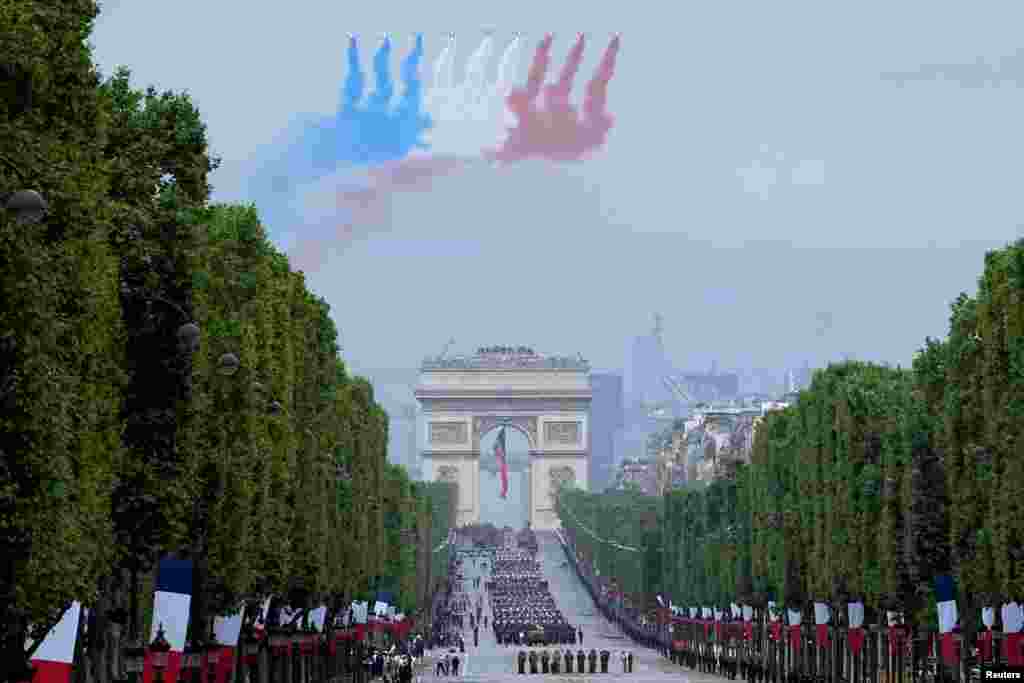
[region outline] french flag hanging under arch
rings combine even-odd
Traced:
[[[182,657],[186,639],[192,590],[192,561],[166,558],[159,563],[154,600],[151,640],[156,637],[158,630],[162,625],[167,642],[171,645],[167,668],[163,675],[164,683],[175,683],[181,667]],[[147,655],[143,683],[151,683],[154,677],[150,656]]]
[[[508,479],[508,467],[506,453],[506,430],[503,426],[495,442],[494,449],[495,457],[498,464],[501,478],[501,485],[500,498],[507,499],[509,477]]]

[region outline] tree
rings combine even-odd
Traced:
[[[104,151],[110,174],[109,201],[110,213],[109,240],[119,255],[120,304],[127,333],[125,344],[127,381],[123,411],[125,429],[122,438],[126,456],[118,470],[113,513],[117,555],[111,573],[101,582],[99,599],[91,607],[91,676],[106,680],[126,613],[129,633],[139,635],[139,605],[137,601],[140,574],[150,571],[161,548],[183,548],[192,519],[196,461],[176,446],[181,413],[191,392],[191,347],[181,339],[181,327],[190,320],[192,286],[187,255],[194,250],[194,231],[187,222],[188,212],[205,204],[209,191],[207,176],[220,163],[209,154],[204,123],[187,94],[159,93],[152,87],[143,92],[131,88],[129,71],[122,68],[100,85],[98,93],[109,115]]]
[[[112,560],[111,495],[120,454],[123,325],[118,303],[118,266],[108,238],[110,223],[110,168],[103,154],[109,118],[97,89],[98,79],[86,41],[98,11],[93,1],[74,0],[56,5],[5,0],[0,3],[0,60],[7,75],[0,100],[0,200],[5,203],[18,190],[38,190],[49,209],[39,222],[19,222],[10,210],[0,214],[0,373],[0,430],[4,435],[0,472],[0,541],[4,548],[0,573],[0,672],[13,678],[22,675],[30,653],[73,600],[95,597],[99,577],[108,572]]]

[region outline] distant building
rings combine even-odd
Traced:
[[[717,479],[731,477],[738,464],[750,462],[756,423],[765,411],[760,405],[756,407],[707,407],[694,414],[694,418],[687,423],[687,444],[686,461],[687,481],[709,483]]]
[[[770,412],[779,410],[783,410],[793,404],[789,401],[783,400],[778,400],[776,401],[766,401],[761,404],[761,415],[755,418],[753,424],[753,431],[755,436],[758,428],[762,423],[766,415]]]
[[[656,315],[654,326],[650,333],[634,337],[626,371],[625,390],[629,403],[639,402],[649,404],[672,402],[674,398],[663,382],[663,377],[673,373],[664,348],[662,320],[661,315]]]
[[[669,490],[677,490],[685,487],[688,483],[686,465],[679,463],[671,465],[669,472],[669,478],[667,486]]]
[[[615,488],[624,489],[628,484],[636,485],[644,495],[651,496],[659,495],[657,483],[657,463],[642,459],[628,459],[621,464]]]
[[[661,316],[656,314],[654,328],[648,333],[634,338],[627,361],[625,381],[625,422],[623,435],[624,451],[619,457],[634,457],[646,455],[646,446],[648,438],[651,434],[663,429],[676,418],[684,416],[685,407],[666,381],[674,372],[665,352]]]
[[[808,388],[813,377],[813,370],[806,360],[802,367],[788,370],[786,374],[785,390],[787,394],[795,393]]]
[[[715,372],[706,374],[698,373],[680,373],[675,376],[687,389],[694,400],[699,401],[721,401],[735,398],[740,395],[740,376],[736,373],[719,373]]]
[[[617,435],[624,428],[625,418],[623,395],[623,378],[621,374],[613,373],[591,373],[592,400],[590,410],[590,444],[591,458],[589,470],[589,491],[602,491],[613,482],[616,457],[616,447]]]
[[[798,389],[805,389],[809,387],[813,378],[813,373],[814,371],[810,366],[809,362],[805,361],[802,367],[796,372]]]

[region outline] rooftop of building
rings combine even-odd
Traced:
[[[421,365],[421,371],[444,370],[561,370],[584,372],[590,372],[590,364],[579,353],[575,356],[541,353],[527,346],[499,346],[480,347],[472,354],[441,355],[424,359]]]

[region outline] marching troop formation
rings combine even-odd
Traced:
[[[449,588],[443,606],[435,613],[434,636],[430,645],[435,649],[433,671],[436,677],[467,675],[468,631],[472,633],[472,646],[479,647],[479,629],[491,628],[498,644],[524,647],[512,655],[511,670],[520,674],[569,674],[610,673],[609,669],[619,669],[617,660],[621,660],[621,672],[628,673],[633,671],[633,656],[631,652],[575,648],[583,644],[584,635],[581,627],[571,625],[557,606],[542,572],[536,539],[530,530],[517,534],[507,533],[499,546],[476,540],[473,548],[464,542],[453,557]]]
[[[563,644],[574,644],[582,641],[582,629],[576,629],[568,623],[558,608],[542,576],[535,552],[507,546],[496,552],[490,577],[486,584],[490,605],[494,616],[493,631],[498,642],[506,645]]]

